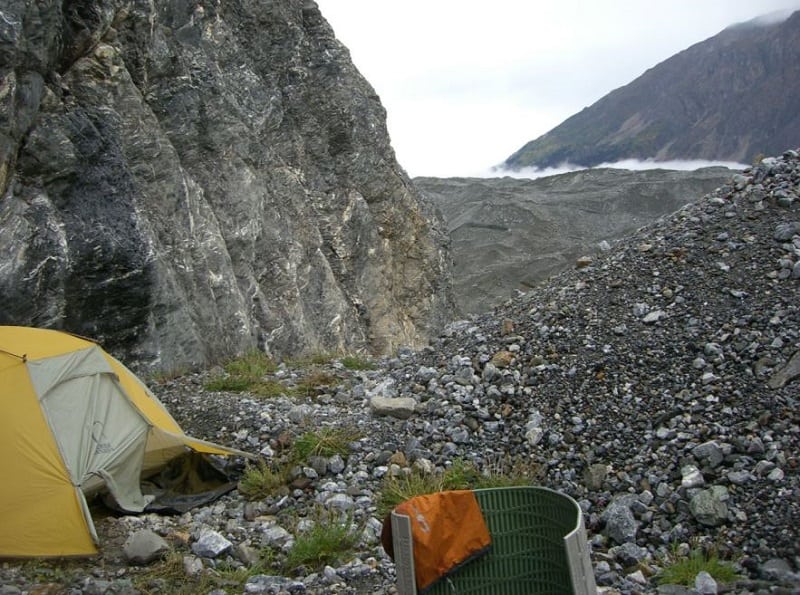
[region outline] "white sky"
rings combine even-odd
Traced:
[[[799,0],[571,0],[316,0],[339,40],[350,50],[354,64],[377,91],[388,114],[388,128],[399,163],[412,176],[463,176],[482,175],[524,145],[615,89],[630,82],[651,67],[695,43],[711,37],[729,25],[778,10],[800,9]]]

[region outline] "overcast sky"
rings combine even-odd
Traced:
[[[637,0],[560,0],[551,2],[522,0],[316,0],[340,41],[349,48],[354,64],[377,91],[388,114],[388,128],[399,162],[411,176],[455,176],[484,175],[522,146],[616,88],[629,83],[651,67],[695,43],[711,37],[729,25],[779,10],[800,9],[800,0],[664,0],[656,3]]]

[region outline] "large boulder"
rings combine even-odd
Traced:
[[[273,354],[364,349],[384,353],[399,345],[419,346],[449,318],[452,305],[446,235],[434,213],[397,164],[385,126],[385,112],[374,90],[361,76],[313,2],[302,0],[238,0],[219,2],[168,0],[42,1],[9,0],[4,4],[0,39],[0,323],[62,328],[97,339],[128,363],[165,370],[204,364],[256,347]]]

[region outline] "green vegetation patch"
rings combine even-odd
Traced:
[[[247,392],[255,385],[252,381],[246,378],[231,376],[218,376],[208,381],[205,385],[206,390],[218,392]]]
[[[226,372],[232,376],[247,378],[254,380],[258,380],[270,374],[274,374],[277,369],[277,364],[266,354],[258,350],[251,350],[241,357],[228,362],[224,367]]]
[[[136,590],[144,595],[159,595],[166,593],[177,595],[194,595],[198,593],[207,593],[220,589],[234,589],[241,590],[249,578],[258,574],[268,573],[268,567],[261,563],[246,567],[232,567],[221,561],[213,570],[205,569],[194,576],[187,576],[183,562],[184,552],[176,551],[170,551],[163,560],[145,568],[134,578],[133,583]]]
[[[288,465],[284,465],[278,468],[271,467],[265,462],[261,460],[256,464],[247,466],[238,484],[238,489],[242,496],[249,500],[259,500],[273,495],[277,495],[286,492],[289,479],[289,473],[290,469]]]
[[[205,385],[205,390],[221,392],[248,392],[262,397],[273,398],[284,395],[289,397],[300,396],[312,397],[340,383],[341,379],[332,374],[317,370],[312,370],[305,374],[293,387],[271,377],[277,370],[277,366],[274,361],[265,354],[258,351],[251,351],[241,357],[227,363],[224,367],[225,372],[209,380]]]
[[[252,350],[240,357],[230,361],[224,365],[225,374],[214,377],[205,384],[206,390],[214,391],[239,392],[252,392],[256,394],[268,392],[271,397],[275,392],[274,382],[265,378],[276,372],[277,366],[269,356],[259,350]]]
[[[720,560],[716,554],[707,554],[697,550],[693,550],[688,557],[673,560],[664,567],[658,578],[659,584],[673,584],[693,586],[698,572],[706,571],[719,583],[730,583],[735,581],[738,577],[731,563]]]
[[[383,517],[402,502],[416,496],[449,490],[477,489],[531,485],[541,473],[539,466],[531,461],[523,459],[503,460],[487,465],[487,469],[481,470],[472,462],[456,458],[452,466],[440,472],[428,473],[413,467],[410,472],[394,476],[387,475],[384,480],[377,504],[378,517]]]
[[[275,398],[283,395],[292,396],[296,393],[294,389],[286,386],[278,381],[270,379],[265,379],[251,386],[248,390],[254,394],[262,397],[271,398]]]
[[[304,461],[313,456],[331,457],[337,454],[345,457],[350,451],[350,443],[360,438],[361,434],[356,430],[349,428],[324,427],[317,431],[310,431],[303,434],[294,441],[293,446],[296,460]]]
[[[204,593],[214,589],[217,585],[214,576],[204,572],[195,577],[187,577],[183,564],[183,553],[171,550],[163,560],[149,566],[133,579],[133,584],[137,591],[145,595],[155,595],[163,593],[171,593],[177,595],[192,595],[196,593]]]
[[[322,371],[312,371],[300,380],[294,390],[294,393],[308,397],[312,397],[337,385],[341,382],[341,379],[333,374]]]
[[[371,359],[355,355],[349,355],[343,357],[339,360],[343,367],[349,370],[373,370],[377,367]]]
[[[328,564],[333,564],[353,555],[353,551],[360,539],[360,530],[353,523],[351,518],[341,519],[320,516],[309,530],[298,534],[287,556],[286,569],[291,570],[303,566],[319,569]]]

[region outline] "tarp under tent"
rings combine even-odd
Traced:
[[[0,535],[0,557],[92,555],[97,552],[98,540],[87,500],[100,493],[108,493],[122,511],[142,512],[150,499],[142,494],[140,480],[157,473],[186,452],[247,456],[246,453],[187,436],[157,398],[131,371],[93,342],[60,331],[0,325]]]

